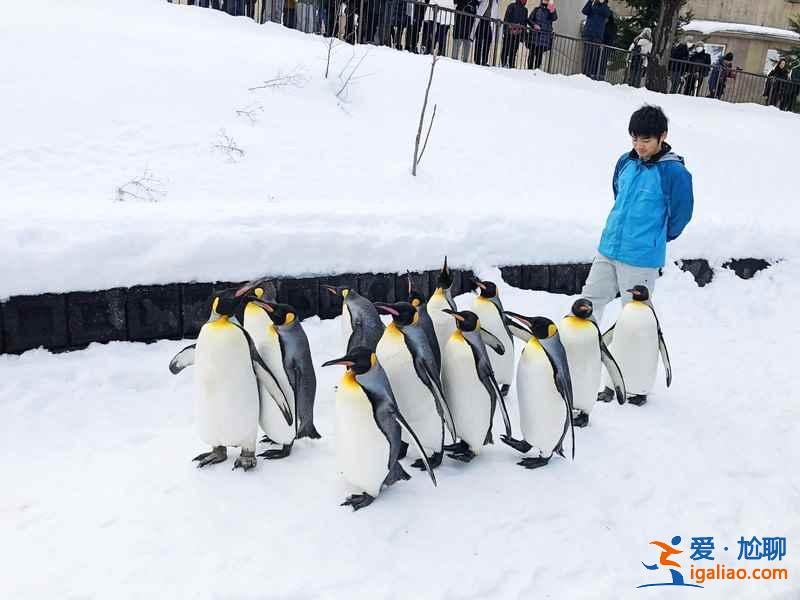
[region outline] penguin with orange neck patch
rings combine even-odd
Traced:
[[[240,447],[242,452],[235,462],[234,469],[241,467],[246,471],[256,466],[255,450],[257,438],[259,408],[262,390],[267,391],[279,414],[288,426],[293,423],[293,415],[287,399],[283,393],[274,374],[261,357],[250,336],[240,323],[236,315],[241,314],[249,286],[237,290],[229,289],[214,295],[210,318],[201,329],[196,343],[185,348],[172,359],[169,366],[171,373],[176,374],[191,365],[195,365],[200,389],[195,401],[195,415],[200,437],[212,446],[212,451],[195,456],[199,468],[227,460],[227,446]]]
[[[384,325],[371,301],[347,286],[336,287],[325,285],[325,289],[334,296],[339,296],[343,297],[342,314],[342,332],[347,350],[357,347],[364,347],[374,350],[384,331]]]
[[[358,510],[370,505],[379,494],[383,486],[389,486],[400,480],[408,480],[411,476],[403,469],[398,460],[401,444],[401,430],[406,432],[419,453],[432,482],[436,486],[436,479],[431,466],[416,434],[398,409],[389,381],[374,352],[364,346],[351,349],[344,357],[325,362],[322,366],[343,365],[347,369],[336,390],[336,449],[337,467],[347,482],[362,492],[348,496],[342,504]]]
[[[472,282],[477,288],[479,293],[474,299],[472,309],[481,321],[482,328],[490,332],[501,341],[505,349],[505,353],[499,354],[490,348],[489,356],[496,379],[504,398],[507,394],[514,377],[514,343],[511,331],[509,329],[503,306],[495,283],[491,281],[484,281],[473,277]]]

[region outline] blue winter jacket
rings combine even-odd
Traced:
[[[594,3],[593,0],[589,0],[583,8],[582,13],[587,17],[583,32],[583,37],[585,40],[599,43],[603,42],[606,24],[613,13],[606,3]]]
[[[684,165],[683,159],[672,152],[668,144],[664,144],[660,153],[643,162],[634,151],[625,154],[617,162],[613,177],[614,205],[609,215],[602,234],[598,250],[603,256],[639,267],[657,268],[664,266],[666,254],[666,243],[677,238],[691,219],[693,208],[692,176]]]

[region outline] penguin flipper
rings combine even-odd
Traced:
[[[195,361],[195,354],[196,344],[191,344],[176,354],[169,363],[169,369],[172,374],[177,374],[187,367],[193,365]]]
[[[501,415],[503,419],[505,430],[505,435],[511,438],[512,432],[510,419],[505,401],[493,373],[490,372],[481,374],[480,379],[490,396],[492,407],[492,417],[493,419],[495,406],[499,403]],[[490,418],[489,428],[487,431],[487,438],[491,435],[492,422]]]
[[[481,338],[486,346],[490,347],[494,351],[499,355],[504,355],[506,350],[502,341],[493,334],[486,329],[480,328],[480,332]]]
[[[504,322],[511,335],[519,339],[525,343],[529,341],[533,334],[529,330],[506,315],[504,315]]]
[[[414,359],[414,366],[419,378],[431,392],[435,400],[436,409],[454,440],[457,440],[457,433],[452,413],[444,395],[443,388],[440,378],[435,376],[430,366],[423,361]]]
[[[627,394],[623,376],[618,364],[605,343],[597,325],[592,321],[596,328],[598,333],[598,340],[601,356],[601,362],[606,369],[613,383],[618,403],[621,405],[626,402]]]
[[[663,336],[662,330],[659,325],[658,332],[659,351],[666,374],[666,385],[668,388],[671,384],[672,378],[672,370],[666,343]]]
[[[241,325],[234,323],[246,338],[250,351],[252,366],[257,382],[259,401],[263,400],[262,395],[262,388],[267,391],[277,405],[287,424],[291,426],[294,421],[289,403],[275,376],[266,364],[257,349],[251,337]]]
[[[437,483],[434,471],[424,450],[423,447],[416,434],[399,411],[395,410],[393,415],[395,419],[399,424],[409,435],[422,459],[428,473],[434,486],[437,486]]]
[[[575,448],[574,426],[572,417],[573,401],[573,391],[566,352],[558,334],[540,341],[547,357],[552,367],[555,387],[564,400],[567,416],[565,420],[562,435],[556,447],[563,449],[562,445],[568,431],[571,431],[572,441],[572,456],[574,460]]]

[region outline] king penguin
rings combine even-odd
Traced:
[[[258,455],[268,459],[277,459],[289,456],[294,440],[306,437],[314,439],[321,437],[314,426],[313,416],[316,387],[316,379],[308,340],[294,309],[289,305],[263,301],[253,298],[245,312],[245,327],[251,335],[262,358],[275,375],[291,407],[295,426],[287,428],[272,404],[263,392],[259,421],[268,441],[281,445],[282,449],[270,449]],[[262,315],[252,314],[249,306],[255,307]],[[257,289],[254,295],[259,296]]]
[[[531,335],[523,351],[518,364],[516,379],[520,423],[523,439],[517,440],[508,435],[501,437],[504,443],[524,454],[535,448],[538,453],[538,457],[527,457],[516,463],[530,470],[547,465],[554,451],[563,457],[563,442],[568,432],[572,429],[572,455],[574,459],[574,430],[572,426],[572,386],[566,352],[559,338],[558,329],[552,321],[544,317],[528,317],[512,315],[530,330]]]
[[[437,467],[442,463],[445,422],[455,440],[456,434],[454,422],[445,398],[439,372],[429,340],[421,324],[418,310],[408,302],[399,302],[394,304],[374,303],[379,313],[391,315],[392,319],[377,346],[376,355],[388,378],[401,414],[417,434],[433,468]],[[426,468],[419,458],[411,467]],[[404,432],[403,441],[407,446],[410,441],[408,434]]]
[[[578,428],[588,425],[590,414],[597,398],[597,390],[600,386],[602,366],[605,366],[613,382],[618,402],[624,405],[626,397],[625,384],[618,365],[603,341],[599,328],[592,318],[593,306],[590,300],[581,297],[573,303],[570,314],[564,317],[558,327],[560,338],[567,355],[573,391],[573,407],[577,412],[573,419],[573,425]]]
[[[419,317],[419,323],[429,341],[429,345],[434,355],[437,370],[440,372],[441,368],[441,353],[433,322],[428,311],[427,304],[422,295],[415,291],[409,292],[409,303],[416,309]]]
[[[669,355],[657,315],[651,301],[648,288],[642,285],[638,285],[626,291],[632,294],[632,300],[624,305],[615,324],[602,336],[616,360],[625,382],[629,403],[638,406],[644,405],[655,381],[658,365],[659,353],[665,369],[667,388],[671,385],[672,373]],[[608,396],[610,391],[607,385],[607,391],[601,392],[601,396]]]
[[[246,471],[256,466],[255,452],[261,391],[267,389],[286,425],[293,423],[292,412],[287,399],[281,390],[276,377],[259,354],[250,336],[240,324],[235,315],[241,312],[247,289],[226,290],[213,297],[210,318],[201,329],[196,343],[185,348],[172,359],[168,367],[174,375],[193,364],[197,367],[200,392],[195,399],[195,414],[200,437],[212,446],[212,451],[195,456],[199,468],[227,460],[227,446],[240,447],[242,452],[235,462],[234,469],[240,467]]]
[[[441,354],[456,327],[455,320],[443,311],[446,309],[458,311],[451,294],[451,288],[453,281],[453,276],[447,265],[447,257],[445,257],[443,266],[438,276],[437,286],[427,303],[427,311],[431,318]]]
[[[432,481],[436,486],[436,479],[418,437],[398,409],[389,381],[374,352],[364,347],[355,347],[341,358],[328,361],[322,366],[343,365],[348,367],[336,391],[336,453],[338,469],[349,483],[364,492],[351,495],[342,503],[358,510],[371,504],[385,485],[389,486],[400,480],[407,480],[411,478],[398,461],[401,442],[401,429],[406,432],[419,453]]]
[[[476,314],[470,311],[455,312],[450,309],[444,309],[456,322],[456,328],[444,348],[442,355],[442,376],[445,394],[452,412],[460,441],[445,447],[450,457],[463,462],[470,462],[480,451],[483,445],[492,443],[492,424],[496,406],[499,401],[507,436],[511,436],[511,425],[504,399],[494,376],[486,348],[487,344],[499,353],[504,351],[502,343],[492,334],[482,329]]]
[[[343,298],[342,313],[342,328],[345,345],[348,351],[355,347],[366,347],[374,350],[384,331],[384,325],[372,303],[352,289],[346,286],[338,287],[324,286],[332,295],[338,295]]]
[[[506,322],[507,320],[495,283],[491,281],[482,281],[474,277],[472,281],[479,291],[473,302],[473,310],[480,320],[483,329],[490,332],[502,342],[505,352],[501,355],[492,350],[489,351],[489,356],[497,382],[505,398],[513,381],[514,373],[514,346],[512,334]]]

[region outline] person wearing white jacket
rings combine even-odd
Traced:
[[[434,48],[438,48],[438,55],[447,55],[447,41],[450,27],[453,24],[455,7],[453,0],[437,0],[429,5],[426,9],[424,19],[422,37],[422,54],[433,54]],[[440,9],[450,9],[448,10],[438,10]]]
[[[647,67],[648,63],[648,57],[652,51],[653,46],[652,37],[652,32],[650,28],[644,28],[641,33],[637,36],[629,47],[630,54],[629,76],[628,83],[633,87],[639,88],[641,84],[641,78]]]
[[[480,0],[476,13],[477,17],[485,17],[483,18],[476,18],[472,28],[472,34],[471,36],[474,41],[474,60],[475,64],[484,65],[488,65],[488,57],[490,48],[495,36],[495,24],[487,19],[499,19],[499,0]]]

